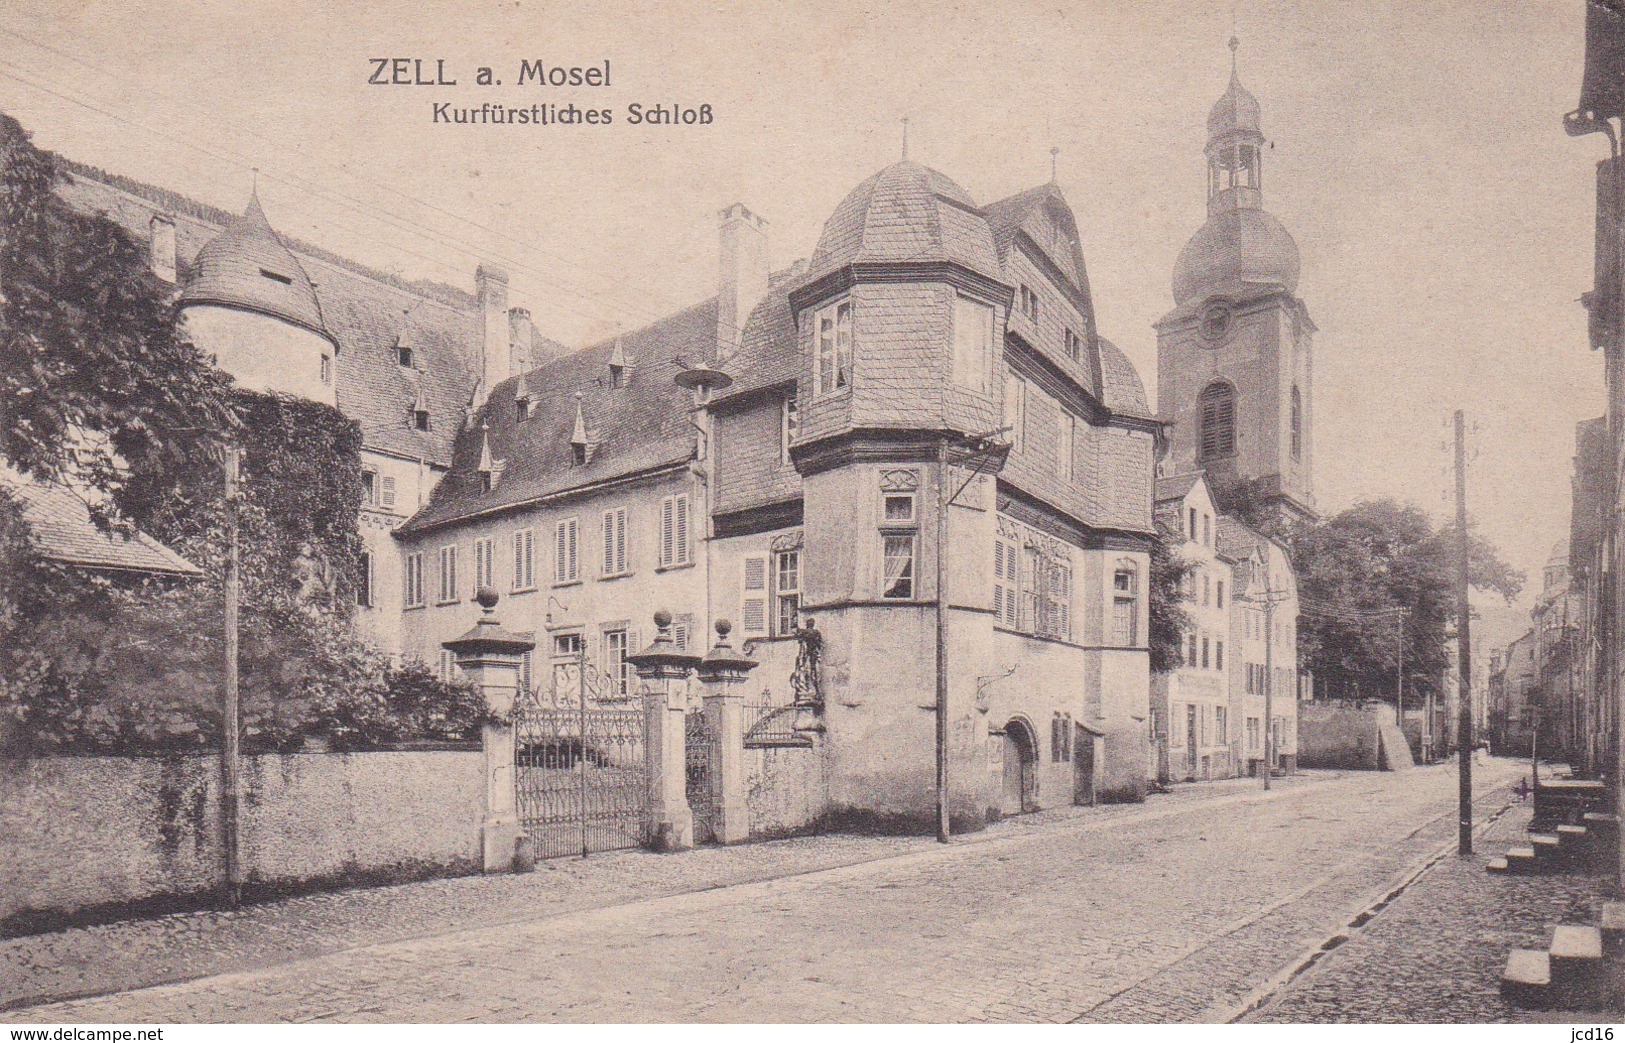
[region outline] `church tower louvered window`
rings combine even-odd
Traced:
[[[1204,389],[1199,396],[1200,428],[1200,455],[1203,460],[1231,456],[1236,453],[1235,436],[1235,391],[1229,384],[1215,383]]]

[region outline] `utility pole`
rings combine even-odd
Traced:
[[[222,717],[223,744],[222,757],[222,799],[223,837],[227,904],[233,908],[239,907],[242,891],[242,874],[239,849],[239,773],[240,769],[239,650],[239,608],[240,602],[239,473],[241,457],[240,449],[233,444],[225,449],[224,475],[225,509],[229,545],[224,582],[224,673]]]
[[[949,501],[947,493],[948,442],[945,437],[939,443],[936,473],[935,570],[935,665],[936,669],[935,714],[937,841],[945,844],[950,842],[949,774],[948,651],[948,615],[946,585],[946,517]]]
[[[1263,787],[1265,791],[1270,791],[1274,760],[1273,688],[1273,619],[1274,603],[1273,592],[1267,588],[1265,594],[1265,644],[1264,711],[1264,746]]]
[[[1404,620],[1405,612],[1404,608],[1398,608],[1396,612],[1398,670],[1397,675],[1397,684],[1396,707],[1399,725],[1403,734],[1404,721],[1403,717],[1404,677]]]
[[[1458,853],[1463,856],[1472,854],[1472,753],[1473,725],[1470,700],[1471,666],[1469,577],[1465,466],[1465,422],[1463,410],[1454,412],[1456,529],[1457,549],[1456,587],[1458,620],[1458,710],[1459,820]]]

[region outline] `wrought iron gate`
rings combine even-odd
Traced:
[[[516,796],[521,825],[529,835],[539,859],[639,846],[645,840],[647,795],[647,719],[641,708],[545,707],[528,700],[519,705],[515,725]]]
[[[712,769],[712,748],[714,740],[703,712],[694,710],[685,715],[686,798],[693,818],[694,841],[697,844],[715,841],[716,807],[716,787]]]

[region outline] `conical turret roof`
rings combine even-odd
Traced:
[[[244,214],[202,248],[194,263],[194,269],[177,300],[179,306],[211,304],[260,313],[312,331],[339,346],[332,333],[326,328],[315,290],[303,266],[272,229],[255,194],[251,197]]]

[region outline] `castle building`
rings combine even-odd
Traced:
[[[364,546],[357,611],[362,630],[385,652],[399,654],[403,575],[392,531],[428,502],[431,489],[449,469],[454,440],[488,387],[556,353],[560,346],[537,335],[524,308],[508,308],[506,277],[498,268],[480,267],[474,294],[433,282],[408,282],[303,244],[291,243],[273,229],[256,194],[252,195],[243,214],[234,215],[165,190],[65,160],[61,197],[77,208],[106,215],[147,246],[153,271],[176,287],[174,301],[188,335],[244,388],[291,395],[335,406],[360,425],[363,439],[361,532]]]
[[[1233,59],[1238,42],[1232,37],[1232,74],[1228,88],[1212,109],[1207,120],[1207,220],[1179,253],[1172,280],[1175,308],[1158,321],[1158,409],[1172,424],[1164,470],[1171,475],[1204,468],[1215,482],[1254,481],[1257,494],[1285,516],[1312,520],[1316,514],[1312,476],[1313,364],[1312,339],[1315,327],[1302,300],[1295,296],[1300,268],[1298,246],[1283,225],[1263,207],[1264,139],[1259,101],[1241,85]]]
[[[1075,216],[1059,187],[1048,183],[984,207],[945,175],[905,159],[862,181],[834,210],[808,260],[773,271],[764,220],[738,205],[722,212],[719,295],[644,328],[498,383],[453,448],[451,469],[423,510],[396,532],[407,565],[403,649],[427,659],[474,620],[473,590],[489,583],[505,593],[504,625],[537,633],[538,651],[525,682],[543,699],[586,660],[600,702],[630,695],[626,653],[648,639],[650,611],[664,607],[678,619],[677,640],[698,641],[716,619],[729,619],[762,665],[751,680],[787,702],[801,633],[815,629],[823,652],[812,751],[825,818],[922,824],[934,818],[938,663],[944,662],[952,819],[966,829],[997,816],[1082,800],[1140,798],[1148,777],[1148,579],[1155,420],[1131,363],[1098,332]]]

